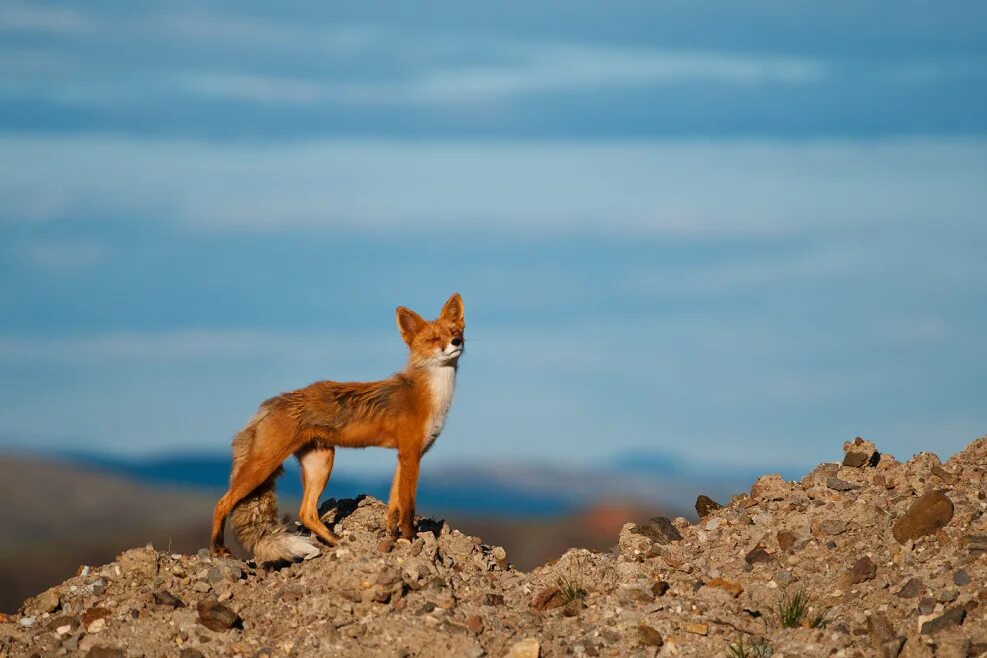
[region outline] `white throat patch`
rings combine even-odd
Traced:
[[[429,449],[443,429],[453,397],[456,378],[456,367],[449,365],[428,368],[428,382],[433,404],[432,410],[427,427],[426,441],[424,451]]]

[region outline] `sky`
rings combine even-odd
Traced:
[[[656,452],[719,465],[810,464],[840,458],[840,443],[861,434],[900,458],[925,449],[947,456],[987,431],[987,259],[987,6],[977,2],[689,2],[403,3],[96,2],[4,2],[0,15],[0,446],[49,452],[79,451],[136,457],[184,452],[219,454],[262,399],[319,379],[374,380],[402,367],[406,354],[393,320],[397,304],[433,317],[454,290],[465,297],[467,340],[453,410],[429,461],[604,466],[629,454]],[[371,471],[392,466],[378,451],[354,451],[339,467]]]

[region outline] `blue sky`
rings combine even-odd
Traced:
[[[392,317],[398,303],[432,316],[454,289],[466,298],[469,343],[451,420],[430,461],[608,463],[621,453],[656,450],[722,463],[808,464],[837,457],[839,442],[860,434],[901,457],[925,448],[947,455],[986,431],[987,277],[983,251],[987,233],[987,11],[981,3],[542,3],[438,3],[426,10],[401,4],[14,2],[0,6],[0,395],[0,442],[43,450],[82,449],[138,455],[180,451],[219,452],[262,398],[316,379],[376,379],[401,366],[405,354]],[[371,450],[339,461],[354,469],[388,468],[392,461]]]

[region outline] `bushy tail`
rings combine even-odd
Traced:
[[[310,559],[319,555],[320,551],[312,538],[295,534],[279,521],[274,481],[284,472],[280,466],[270,477],[234,506],[230,514],[230,522],[241,545],[253,554],[257,562],[272,562],[283,560]],[[234,478],[238,469],[247,458],[254,438],[253,421],[234,438],[233,447],[234,458],[233,469]]]

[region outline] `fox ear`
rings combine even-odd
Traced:
[[[422,317],[413,311],[400,305],[396,310],[396,318],[398,327],[405,342],[410,346],[416,334],[425,326],[426,322]]]
[[[447,301],[443,307],[440,315],[440,319],[452,322],[460,326],[464,326],[464,307],[461,295],[457,292],[452,295]]]

